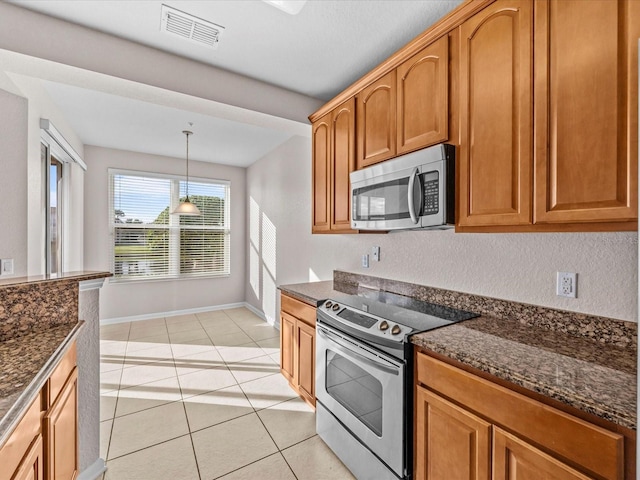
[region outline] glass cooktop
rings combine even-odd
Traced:
[[[414,333],[428,330],[477,317],[479,314],[422,301],[401,295],[388,292],[369,290],[360,290],[357,295],[340,294],[332,297],[332,301],[362,312],[364,315],[351,315],[357,317],[355,324],[362,324],[366,319],[366,313],[372,314],[389,321],[410,327]],[[343,317],[343,319],[349,321],[353,320]]]

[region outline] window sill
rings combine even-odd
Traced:
[[[213,275],[191,276],[170,277],[158,278],[121,278],[111,277],[109,280],[109,284],[118,284],[127,285],[147,283],[160,283],[181,281],[200,280],[210,280],[214,279],[227,278],[231,276],[231,274],[211,274]]]

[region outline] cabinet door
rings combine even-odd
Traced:
[[[301,321],[297,321],[297,327],[298,352],[297,361],[298,385],[300,394],[309,402],[315,406],[315,329]]]
[[[296,323],[296,319],[281,311],[280,324],[281,347],[280,354],[281,360],[280,364],[282,373],[290,383],[295,384],[294,375],[294,347]]]
[[[31,445],[22,462],[12,479],[13,480],[43,480],[43,448],[42,435],[38,435]]]
[[[331,230],[340,231],[351,231],[350,222],[351,199],[349,174],[355,169],[355,98],[352,98],[333,111],[332,123],[331,176]]]
[[[535,223],[603,222],[637,220],[638,84],[638,39],[640,35],[640,2],[617,0],[548,0],[535,3],[535,92],[536,170]]]
[[[448,140],[448,36],[445,35],[402,64],[397,69],[397,153],[401,154]]]
[[[357,96],[357,168],[360,169],[393,157],[396,153],[396,73],[392,71],[375,82],[363,89]]]
[[[329,182],[330,174],[329,170],[330,166],[331,144],[331,112],[314,123],[312,127],[312,141],[313,145],[312,166],[312,196],[313,202],[312,217],[312,232],[327,232],[330,228],[330,191]]]
[[[416,480],[447,480],[451,479],[490,480],[490,439],[491,425],[478,417],[417,385],[416,404],[416,444],[415,448]]]
[[[74,480],[78,474],[78,436],[77,432],[78,424],[77,389],[77,368],[74,368],[61,392],[47,413],[44,418],[46,445],[46,462],[45,467],[47,479],[56,480]]]
[[[587,480],[591,478],[539,450],[526,442],[494,426],[493,437],[493,480],[535,480],[539,479],[552,480]]]
[[[460,124],[461,142],[459,168],[459,226],[473,226],[525,225],[532,223],[532,80],[532,3],[528,0],[498,0],[461,25],[460,72]]]

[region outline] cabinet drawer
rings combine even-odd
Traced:
[[[12,477],[20,463],[25,456],[34,439],[40,435],[41,431],[41,396],[39,392],[13,432],[9,437],[7,441],[0,449],[0,480],[8,480]]]
[[[315,328],[316,320],[316,308],[310,306],[302,302],[284,294],[281,294],[281,310],[303,321],[309,325]]]
[[[76,350],[76,344],[74,341],[73,343],[51,375],[48,382],[48,391],[49,399],[48,397],[49,406],[53,404],[53,403],[60,393],[66,382],[68,377],[76,366],[77,355]]]
[[[623,460],[624,437],[599,427],[532,399],[421,353],[417,354],[417,381],[449,398],[482,417],[528,440],[541,448],[602,478],[611,479],[621,478],[624,471]]]

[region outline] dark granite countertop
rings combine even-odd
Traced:
[[[624,347],[601,343],[588,338],[581,338],[561,332],[553,332],[513,320],[483,316],[443,328],[411,336],[412,343],[532,391],[554,399],[565,404],[630,429],[636,430],[636,350],[634,346]]]
[[[626,428],[636,430],[637,341],[637,325],[634,323],[533,306],[389,280],[336,271],[333,280],[280,286],[282,292],[315,307],[322,301],[338,293],[356,294],[360,286],[394,292],[430,302],[477,312],[481,317],[410,337],[412,343],[509,382]]]
[[[38,275],[23,277],[11,277],[0,280],[0,288],[27,284],[40,283],[64,280],[73,280],[77,282],[102,278],[110,277],[113,275],[109,272],[99,271],[75,271],[58,274]]]
[[[357,293],[357,287],[349,284],[341,284],[331,281],[321,281],[295,284],[283,285],[278,287],[282,292],[288,295],[312,306],[317,307],[322,301],[330,298],[337,293]]]
[[[76,337],[84,322],[75,322],[46,329],[1,342],[0,343],[0,445],[2,445],[46,381],[59,361],[70,347],[72,342]]]

